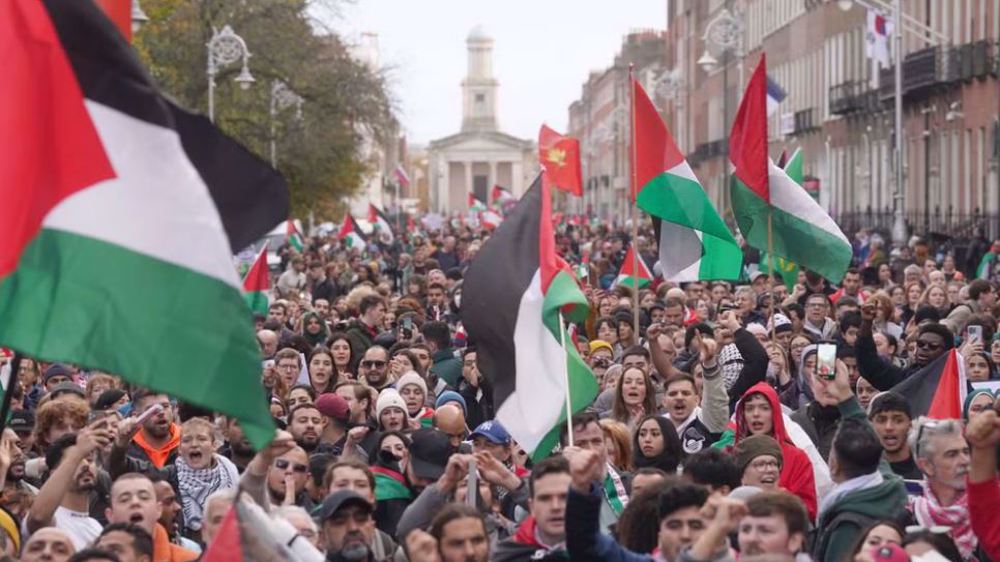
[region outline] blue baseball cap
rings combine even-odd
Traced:
[[[470,439],[474,439],[477,435],[485,438],[492,443],[500,445],[508,445],[511,441],[511,437],[507,430],[498,422],[490,420],[482,423],[470,434]]]

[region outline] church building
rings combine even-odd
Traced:
[[[498,128],[497,115],[499,83],[493,73],[493,39],[486,34],[480,25],[470,32],[467,40],[468,62],[467,75],[462,84],[463,95],[461,131],[429,143],[430,209],[444,213],[468,210],[468,193],[487,204],[493,184],[505,187],[518,197],[528,188],[537,171],[534,141],[505,134]]]

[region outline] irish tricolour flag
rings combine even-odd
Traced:
[[[640,254],[636,253],[633,246],[630,245],[625,256],[618,274],[613,285],[626,285],[624,286],[643,288],[649,285],[653,278],[652,273]]]
[[[664,279],[676,282],[700,280],[735,280],[739,278],[742,261],[742,253],[729,230],[717,213],[708,197],[668,131],[654,106],[638,82],[633,80],[633,113],[635,190],[632,195],[638,207],[651,215],[658,242],[660,265]]]
[[[349,211],[345,216],[342,226],[338,234],[338,240],[342,240],[350,248],[355,248],[364,249],[367,243],[367,238],[362,230]]]
[[[92,1],[8,0],[0,3],[0,48],[4,63],[4,79],[0,81],[0,119],[7,141],[0,157],[0,344],[46,361],[65,361],[117,374],[132,383],[174,395],[184,401],[237,417],[253,446],[262,447],[273,437],[274,427],[260,380],[260,353],[232,257],[288,216],[288,193],[283,180],[263,162],[219,132],[203,117],[188,113],[160,94],[121,35]]]
[[[784,258],[816,272],[834,282],[839,282],[850,263],[852,252],[850,244],[837,225],[808,193],[768,157],[766,101],[767,96],[765,56],[761,54],[761,60],[748,85],[734,122],[730,139],[730,158],[735,168],[731,190],[732,207],[739,227],[748,244],[761,250],[769,250],[769,228],[774,256]]]
[[[552,223],[550,194],[539,177],[471,262],[463,284],[462,319],[470,340],[476,343],[479,370],[493,383],[497,418],[524,449],[537,457],[546,455],[558,440],[559,429],[565,425],[567,391],[574,411],[584,410],[596,396],[599,385],[566,334],[567,347],[562,346],[560,310],[568,321],[582,320],[588,312],[586,300],[568,266],[556,253]]]

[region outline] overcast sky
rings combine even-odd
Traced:
[[[327,23],[350,39],[366,31],[378,32],[383,64],[392,66],[392,87],[401,107],[401,121],[410,143],[423,143],[458,131],[461,119],[461,83],[466,71],[466,36],[479,23],[494,40],[494,72],[500,83],[498,113],[501,130],[525,138],[535,138],[542,121],[562,132],[566,126],[568,104],[579,97],[582,85],[591,70],[607,67],[620,47],[623,36],[631,30],[665,27],[666,0],[441,0],[354,0],[354,4],[345,4],[339,17]]]

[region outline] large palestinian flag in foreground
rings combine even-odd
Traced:
[[[664,279],[675,282],[702,280],[735,280],[739,278],[743,258],[741,250],[727,227],[717,213],[707,195],[667,129],[654,106],[638,82],[633,79],[633,133],[635,184],[632,196],[638,207],[651,215],[658,242],[660,266]]]
[[[971,385],[966,378],[964,358],[953,348],[925,367],[909,376],[906,380],[894,386],[891,390],[905,396],[910,404],[913,417],[925,416],[935,419],[962,419],[962,411],[964,402]]]
[[[183,111],[159,93],[116,28],[90,0],[7,0],[0,3],[0,49],[4,58],[4,78],[0,83],[0,120],[8,141],[0,157],[0,344],[48,361],[65,361],[118,374],[126,380],[238,418],[253,446],[262,447],[273,437],[274,428],[260,381],[260,353],[231,256],[262,236],[288,215],[288,191],[281,177],[263,162],[220,133],[207,119]]]
[[[850,243],[837,225],[808,193],[768,157],[766,100],[767,96],[765,55],[761,54],[761,60],[748,85],[733,125],[730,140],[730,158],[735,167],[731,189],[733,211],[741,232],[749,245],[764,251],[769,249],[769,219],[771,223],[773,254],[816,272],[833,282],[839,282],[850,263],[853,254]]]
[[[550,193],[539,177],[471,262],[463,283],[462,320],[470,340],[476,346],[479,370],[493,383],[497,418],[523,448],[537,458],[548,454],[557,442],[559,431],[566,421],[567,374],[573,412],[585,409],[598,394],[597,381],[566,336],[567,348],[561,346],[560,310],[568,322],[582,320],[588,313],[587,302],[567,264],[556,255],[551,215]]]

